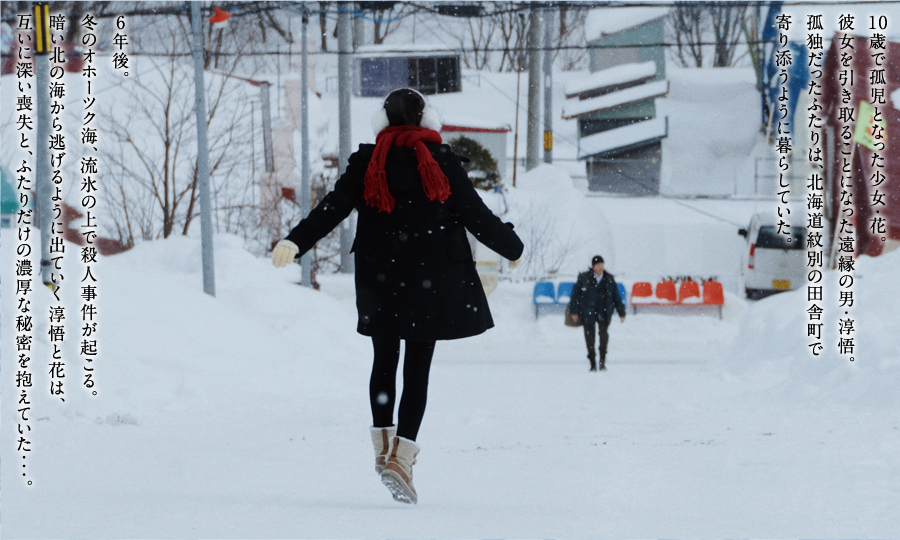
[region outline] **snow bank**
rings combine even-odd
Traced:
[[[560,198],[567,198],[578,195],[581,193],[575,188],[571,178],[564,170],[557,166],[549,164],[540,164],[534,169],[525,173],[517,179],[517,190],[532,192],[538,191],[547,194],[553,193]]]
[[[753,149],[759,139],[759,94],[757,90],[754,71],[749,68],[719,68],[687,69],[674,67],[670,63],[667,67],[667,78],[671,81],[669,93],[666,98],[657,100],[657,117],[669,117],[668,137],[663,140],[663,154],[660,191],[669,195],[698,195],[722,196],[753,193],[754,187]]]
[[[575,275],[576,268],[580,269],[591,256],[580,252],[588,245],[596,249],[596,238],[591,241],[589,232],[581,226],[585,199],[582,192],[576,188],[572,178],[558,165],[542,164],[534,169],[518,176],[515,188],[508,188],[509,215],[503,218],[516,224],[516,231],[525,244],[522,265],[512,274],[521,277],[543,278],[558,272]]]
[[[770,205],[746,200],[709,200],[675,201],[665,198],[605,197],[586,195],[584,186],[577,184],[560,165],[542,165],[518,178],[516,188],[508,188],[507,200],[510,211],[503,219],[513,222],[526,245],[525,257],[539,257],[541,249],[545,258],[559,257],[557,277],[569,279],[587,268],[592,255],[601,254],[606,260],[608,269],[629,288],[634,281],[649,281],[653,283],[666,276],[690,275],[696,277],[716,277],[729,292],[737,292],[742,253],[747,249],[746,241],[737,234],[738,229],[747,226],[752,215]],[[517,277],[548,277],[534,268],[521,267],[511,274]]]
[[[100,353],[95,364],[98,397],[88,397],[77,380],[82,364],[77,347],[80,300],[77,278],[61,289],[63,303],[71,319],[63,352],[71,375],[65,404],[39,395],[35,407],[47,412],[52,421],[62,416],[70,418],[127,418],[138,424],[156,416],[183,411],[212,410],[237,400],[250,402],[264,395],[266,403],[293,402],[299,393],[322,397],[341,391],[344,368],[355,360],[368,357],[367,342],[355,333],[356,315],[330,296],[298,286],[299,272],[295,268],[275,269],[268,260],[254,257],[243,248],[243,240],[231,235],[215,235],[216,298],[203,293],[200,239],[179,236],[143,243],[122,254],[101,258],[94,269],[98,282],[99,339]],[[2,272],[2,321],[15,320],[14,265],[7,263]],[[50,358],[45,317],[36,317],[34,358]],[[46,313],[49,305],[57,305],[48,289],[35,285],[31,303],[35,313]],[[3,230],[2,254],[5,261],[15,260],[16,231]],[[13,325],[3,325],[3,357],[13,358]],[[79,275],[75,254],[65,259],[66,277]],[[43,368],[35,369],[35,386],[42,388],[48,383]],[[12,377],[3,378],[3,393],[10,396]],[[312,372],[331,380],[332,384],[309,380]],[[287,384],[273,385],[273,380],[282,380]]]
[[[812,355],[808,345],[814,341],[806,337],[807,305],[805,288],[771,297],[751,304],[746,313],[731,354],[725,356],[719,367],[728,376],[737,378],[780,399],[796,404],[813,401],[892,406],[900,405],[900,341],[890,338],[896,331],[896,322],[900,315],[900,283],[896,278],[900,252],[892,252],[876,258],[862,256],[857,261],[854,290],[855,304],[849,314],[855,320],[856,332],[854,336],[857,345],[853,355],[838,355],[838,317],[847,317],[837,303],[838,285],[836,272],[827,272],[825,283],[825,312],[822,341],[825,348],[817,358]]]

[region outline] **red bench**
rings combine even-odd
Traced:
[[[633,284],[630,303],[633,309],[633,313],[636,314],[638,306],[684,306],[689,305],[718,306],[719,318],[722,319],[722,307],[724,303],[724,295],[721,282],[708,281],[703,284],[702,291],[699,283],[694,281],[682,281],[676,291],[675,281],[662,281],[657,283],[655,295],[653,293],[653,286],[648,282],[637,282]]]

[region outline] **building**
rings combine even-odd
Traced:
[[[585,160],[590,190],[638,195],[659,194],[662,159],[661,140],[668,135],[668,119],[657,115],[655,99],[667,95],[670,88],[665,74],[664,23],[669,8],[652,7],[596,9],[590,14],[586,25],[590,52],[591,76],[565,87],[567,101],[563,111],[563,119],[579,121],[579,143],[578,158]]]

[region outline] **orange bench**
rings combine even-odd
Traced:
[[[631,304],[635,315],[639,306],[668,306],[705,305],[718,306],[719,318],[722,319],[722,307],[724,303],[724,295],[721,282],[708,281],[703,284],[702,291],[698,282],[692,281],[681,281],[676,293],[675,281],[662,281],[657,283],[653,294],[653,286],[648,282],[635,282],[632,287]]]

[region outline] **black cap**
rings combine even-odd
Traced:
[[[593,266],[599,263],[604,263],[604,260],[602,256],[598,255],[593,257],[592,261],[591,266]]]

